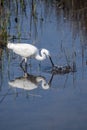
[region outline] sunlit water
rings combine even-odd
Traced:
[[[28,68],[27,72],[30,76],[26,76],[23,71],[18,64],[21,62],[21,58],[12,52],[5,49],[2,53],[2,57],[0,61],[0,129],[3,130],[11,129],[22,130],[86,130],[87,128],[87,69],[86,62],[87,58],[87,54],[86,45],[84,44],[85,38],[82,30],[80,27],[80,21],[76,21],[68,18],[64,14],[63,10],[59,9],[59,13],[57,14],[54,6],[48,8],[44,7],[42,3],[39,3],[37,9],[37,18],[33,17],[30,22],[30,9],[28,5],[26,7],[26,14],[21,13],[19,9],[18,13],[19,23],[14,22],[15,17],[17,17],[13,9],[10,19],[11,25],[9,25],[10,31],[8,30],[9,33],[12,37],[13,35],[17,38],[19,37],[19,33],[21,33],[20,40],[18,39],[14,39],[14,42],[27,42],[35,44],[39,48],[45,48],[49,50],[52,56],[55,65],[63,66],[69,64],[71,65],[76,64],[76,72],[73,73],[52,75],[49,70],[51,69],[51,65],[49,59],[44,60],[46,61],[39,62],[35,60],[28,60]],[[12,84],[8,85],[10,81]]]

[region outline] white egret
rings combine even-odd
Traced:
[[[22,59],[21,66],[24,61],[26,62],[24,63],[27,63],[27,59],[30,58],[35,58],[37,60],[41,61],[46,59],[47,56],[50,60],[53,67],[54,65],[54,64],[51,58],[50,52],[46,49],[42,49],[41,52],[41,56],[39,53],[39,49],[33,45],[25,43],[16,43],[16,44],[8,42],[7,47],[9,49],[13,50],[13,52],[14,52],[22,57]]]

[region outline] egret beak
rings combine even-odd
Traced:
[[[53,68],[54,66],[54,64],[52,60],[51,56],[49,56],[50,61],[52,65]]]

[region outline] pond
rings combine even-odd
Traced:
[[[0,15],[1,15],[0,30],[0,44],[4,38],[4,42],[9,41],[13,42],[14,44],[19,43],[29,43],[34,45],[41,50],[42,48],[46,48],[50,51],[54,64],[60,66],[64,66],[68,65],[72,66],[76,71],[64,74],[57,73],[55,74],[50,71],[52,68],[49,59],[40,62],[34,59],[29,59],[27,72],[25,73],[23,68],[20,67],[21,57],[4,47],[1,46],[0,51],[0,129],[3,130],[11,129],[22,130],[69,130],[86,130],[87,128],[87,66],[87,19],[86,21],[87,15],[87,2],[80,0],[81,1],[73,0],[69,1],[69,0],[58,1],[56,0],[52,1],[48,0],[34,0],[6,1],[6,0],[0,4],[1,8]],[[4,13],[2,15],[3,9]]]

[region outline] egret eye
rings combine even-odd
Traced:
[[[43,54],[46,56],[46,55],[45,51]]]
[[[44,86],[46,86],[46,83],[44,83]]]

